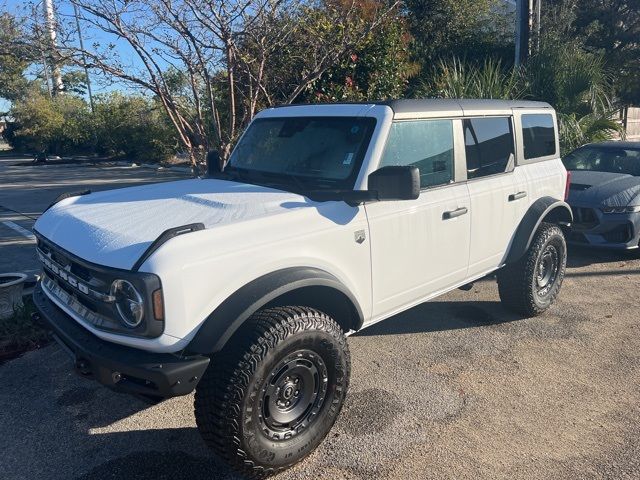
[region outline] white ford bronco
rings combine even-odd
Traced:
[[[54,203],[36,222],[34,230],[44,273],[34,293],[35,305],[59,342],[74,359],[76,371],[116,390],[158,399],[195,392],[195,418],[206,444],[232,465],[253,477],[279,472],[312,452],[332,427],[346,397],[351,361],[345,336],[496,271],[500,297],[506,307],[528,317],[546,311],[558,294],[567,265],[563,230],[573,219],[565,200],[568,176],[560,160],[555,111],[545,103],[477,100],[400,100],[379,103],[287,106],[262,111],[247,128],[222,171],[216,155],[209,155],[208,174],[203,178],[93,193],[68,194]]]

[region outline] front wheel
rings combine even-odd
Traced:
[[[567,251],[565,239],[562,231],[558,226],[553,224],[543,223],[538,229],[528,250],[519,261],[504,267],[498,272],[498,284],[501,301],[508,309],[529,317],[539,315],[548,309],[554,301],[559,293],[565,273],[567,257]]]
[[[252,477],[259,477],[276,473],[300,461],[315,449],[331,429],[341,409],[348,386],[350,371],[350,357],[345,336],[335,321],[322,312],[304,307],[279,307],[260,310],[247,321],[247,325],[236,334],[227,347],[214,358],[211,366],[196,389],[195,400],[196,423],[205,442],[219,455],[239,471]]]

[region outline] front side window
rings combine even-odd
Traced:
[[[554,155],[556,152],[556,143],[554,122],[551,114],[526,114],[521,117],[524,151],[524,159],[530,159]]]
[[[241,172],[251,179],[266,177],[269,181],[286,183],[292,181],[295,186],[302,184],[316,188],[329,187],[352,189],[375,127],[376,119],[369,117],[290,117],[286,118],[266,118],[254,120],[232,153],[227,167],[230,172]]]
[[[511,119],[507,117],[466,118],[463,122],[468,179],[477,178],[506,172],[512,170],[514,165],[514,143]]]
[[[452,120],[417,120],[415,121],[397,121],[392,124],[380,167],[389,166],[417,166],[420,171],[421,189],[453,182],[454,161],[453,138],[453,127]]]

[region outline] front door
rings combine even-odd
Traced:
[[[415,165],[420,169],[421,183],[421,195],[417,200],[372,203],[365,206],[369,225],[371,244],[373,311],[372,322],[387,317],[401,310],[424,300],[465,280],[468,266],[470,223],[470,205],[467,184],[455,182],[454,120],[423,120],[397,121],[393,123],[380,167],[391,165]],[[457,120],[456,128],[460,129],[460,124]],[[457,135],[462,136],[459,129]]]

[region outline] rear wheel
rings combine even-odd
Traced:
[[[196,389],[195,402],[196,422],[204,440],[216,453],[241,472],[253,477],[273,474],[298,462],[312,452],[328,433],[340,412],[348,386],[350,370],[350,357],[344,334],[336,322],[322,312],[304,307],[279,307],[262,310],[253,315],[225,349],[214,357],[211,366]]]
[[[566,269],[567,254],[566,243],[562,231],[558,226],[553,224],[543,223],[538,229],[528,250],[519,261],[504,267],[498,272],[498,284],[500,297],[503,304],[511,310],[529,317],[539,315],[549,308],[559,293]]]

